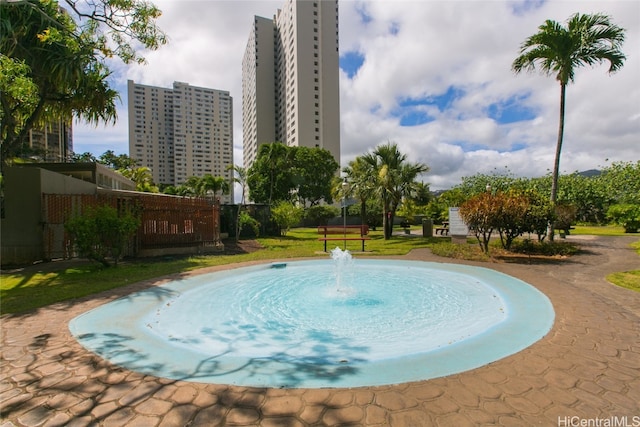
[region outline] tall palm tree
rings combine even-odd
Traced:
[[[582,14],[576,13],[568,19],[566,27],[556,21],[548,20],[539,27],[539,32],[529,37],[522,43],[519,56],[513,61],[512,68],[516,74],[523,70],[534,71],[538,65],[540,70],[547,75],[555,74],[556,79],[560,84],[560,102],[559,123],[551,192],[551,202],[555,205],[557,197],[560,156],[563,142],[565,115],[566,87],[568,83],[574,81],[575,71],[579,66],[600,64],[608,60],[609,64],[608,73],[613,73],[621,68],[626,58],[620,49],[625,37],[623,28],[612,24],[609,16],[602,14]],[[553,225],[550,229],[550,239],[553,239]]]

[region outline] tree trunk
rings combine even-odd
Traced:
[[[555,156],[554,168],[552,178],[551,196],[550,200],[555,210],[556,200],[557,202],[558,185],[560,162],[560,158],[563,140],[565,111],[566,93],[566,83],[561,82],[559,122],[556,151]],[[549,237],[552,242],[554,239],[554,233],[555,231],[553,222],[551,222],[549,226]]]
[[[361,224],[363,225],[367,224],[366,211],[366,200],[362,199],[361,201],[360,212],[361,220]]]

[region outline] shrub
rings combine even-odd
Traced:
[[[552,241],[544,242],[538,241],[538,242],[528,239],[519,239],[514,242],[511,248],[511,252],[532,255],[554,256],[559,255],[564,256],[573,255],[579,250],[575,244],[568,242],[562,242]]]
[[[246,211],[241,211],[238,218],[239,225],[238,226],[238,236],[244,230],[248,227],[252,230],[255,237],[259,236],[260,227],[260,223],[254,218]]]
[[[65,228],[71,235],[80,256],[100,262],[103,266],[108,267],[112,264],[107,259],[112,258],[116,267],[130,237],[134,235],[140,224],[140,220],[130,212],[124,212],[119,214],[116,208],[106,205],[101,206],[88,208],[83,214],[74,217],[65,223]]]
[[[275,223],[280,227],[281,235],[285,235],[291,227],[297,224],[301,221],[304,212],[303,208],[296,206],[290,202],[282,201],[271,209],[271,216]]]
[[[607,217],[616,224],[623,226],[625,233],[636,233],[640,228],[640,205],[632,204],[617,204],[609,207],[607,213]]]
[[[340,216],[340,209],[334,206],[328,205],[316,205],[306,209],[304,216],[308,223],[314,226],[319,225],[327,225],[328,220],[332,218]]]

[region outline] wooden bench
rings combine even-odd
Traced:
[[[449,231],[448,227],[439,227],[435,228],[435,234],[448,235]]]
[[[364,253],[365,247],[365,241],[371,239],[368,237],[369,229],[368,225],[349,225],[345,226],[341,225],[331,225],[327,226],[318,226],[318,234],[324,236],[317,239],[324,242],[324,251],[327,252],[327,241],[344,241],[346,247],[346,240],[358,240],[362,241],[362,250]]]

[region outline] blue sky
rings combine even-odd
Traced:
[[[359,1],[343,0],[339,4],[340,15],[341,123],[342,165],[385,142],[395,142],[411,161],[426,163],[431,169],[423,178],[434,189],[450,188],[464,176],[506,169],[519,176],[541,176],[553,167],[558,118],[559,86],[553,77],[531,74],[514,75],[510,68],[523,40],[548,18],[563,22],[574,13],[607,12],[615,23],[628,30],[624,50],[628,58],[622,70],[611,76],[606,73],[606,66],[579,69],[574,83],[568,87],[565,138],[561,168],[565,172],[597,168],[615,161],[640,160],[640,1],[616,1],[388,0]],[[74,134],[75,151],[101,154],[109,148],[119,153],[128,153],[126,80],[168,87],[175,81],[230,91],[234,99],[234,162],[242,164],[241,62],[254,15],[271,17],[284,2],[265,0],[225,1],[203,0],[167,0],[154,2],[164,11],[159,23],[169,36],[170,44],[146,55],[146,66],[114,66],[113,84],[121,93],[123,103],[119,106],[119,120],[115,127],[89,127],[77,122]]]

